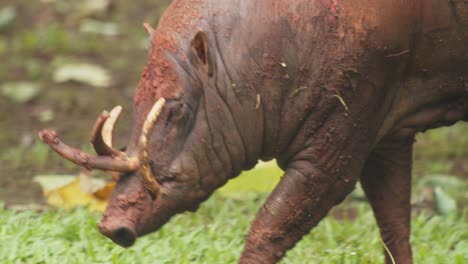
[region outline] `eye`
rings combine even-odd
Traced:
[[[155,175],[155,178],[157,182],[161,183],[170,181],[175,180],[175,176],[166,172],[165,170],[158,169],[156,163],[152,161],[150,161],[150,167],[153,175]]]
[[[173,122],[177,122],[184,118],[185,114],[186,113],[188,108],[187,105],[181,102],[174,102],[170,107],[170,111],[166,122],[166,126],[171,124]]]

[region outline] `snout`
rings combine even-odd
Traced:
[[[99,226],[99,230],[101,233],[109,238],[115,243],[121,246],[126,248],[132,246],[137,238],[137,234],[133,228],[132,228],[127,225],[121,224],[115,223],[117,224],[107,224],[106,222],[102,222]]]
[[[173,214],[166,213],[175,211],[171,207],[167,207],[173,199],[165,198],[166,194],[162,191],[156,199],[153,199],[143,183],[141,175],[136,174],[120,178],[110,198],[106,209],[102,217],[98,227],[100,232],[117,244],[123,247],[130,247],[135,243],[136,239],[149,233],[155,231],[168,221]]]

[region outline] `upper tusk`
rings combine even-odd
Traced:
[[[160,98],[153,106],[149,112],[144,122],[139,140],[139,147],[140,151],[139,156],[140,166],[140,170],[143,176],[145,187],[155,196],[158,194],[160,187],[159,183],[156,180],[152,172],[149,161],[148,146],[148,136],[152,131],[157,120],[166,102],[165,98]]]
[[[152,131],[157,120],[166,102],[165,98],[160,98],[153,106],[151,110],[149,112],[144,122],[140,136],[139,140],[139,144],[140,148],[145,149],[147,148],[148,140],[148,136]]]

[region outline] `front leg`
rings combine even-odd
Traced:
[[[309,161],[297,161],[289,165],[282,179],[259,212],[249,232],[244,250],[240,260],[241,264],[276,263],[282,258],[287,250],[291,248],[321,220],[333,206],[342,201],[345,197],[354,187],[357,177],[348,175],[337,177],[327,173]]]

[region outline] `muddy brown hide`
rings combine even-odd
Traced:
[[[468,5],[462,0],[441,1],[433,0],[396,1],[284,0],[174,0],[155,31],[146,25],[152,39],[151,51],[134,96],[134,126],[127,152],[128,157],[142,152],[140,141],[144,125],[155,102],[164,97],[166,103],[148,135],[147,160],[138,169],[120,174],[117,185],[100,225],[101,232],[122,246],[131,246],[137,237],[156,230],[178,212],[193,210],[217,188],[242,171],[253,167],[258,159],[277,159],[285,174],[258,214],[248,234],[240,263],[275,263],[322,219],[334,205],[342,201],[360,179],[378,222],[383,240],[397,263],[412,263],[409,240],[410,216],[411,149],[415,133],[468,119]],[[154,177],[157,192],[148,190],[148,175]]]

